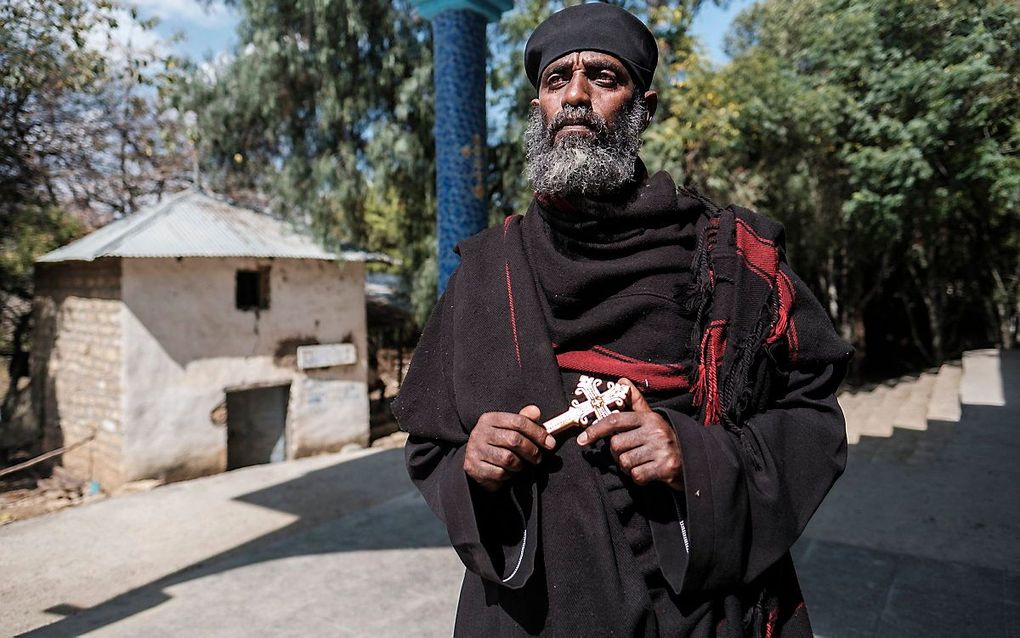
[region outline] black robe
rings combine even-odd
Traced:
[[[850,350],[836,338],[820,306],[782,262],[779,226],[738,208],[721,211],[687,196],[672,203],[679,234],[695,238],[684,293],[698,302],[688,304],[697,348],[685,374],[650,379],[676,385],[655,395],[653,407],[674,426],[683,453],[686,493],[677,494],[661,483],[639,488],[614,472],[603,444],[581,449],[569,432],[538,466],[517,475],[495,494],[482,491],[463,471],[464,451],[471,427],[485,411],[514,412],[535,403],[546,419],[568,408],[565,371],[616,373],[616,369],[588,370],[599,358],[562,356],[585,351],[575,343],[554,346],[545,293],[535,270],[545,262],[529,252],[528,233],[542,233],[540,215],[516,216],[459,244],[461,263],[426,326],[394,408],[402,428],[410,433],[406,451],[409,474],[449,532],[452,544],[467,568],[458,610],[456,633],[463,636],[710,635],[811,636],[788,550],[845,465],[845,427],[834,396]],[[768,255],[739,235],[741,222],[775,250],[773,277],[741,277],[742,270],[767,270]],[[634,365],[667,371],[671,362],[634,359]],[[690,341],[678,325],[678,343]]]

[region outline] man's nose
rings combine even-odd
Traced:
[[[587,77],[583,71],[579,70],[573,73],[569,82],[563,94],[562,103],[563,106],[591,106],[590,86]]]

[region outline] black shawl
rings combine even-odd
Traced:
[[[560,369],[612,378],[627,377],[639,385],[651,403],[689,391],[693,351],[686,336],[692,334],[693,306],[688,300],[692,286],[692,265],[697,244],[695,225],[706,209],[700,200],[678,193],[669,175],[664,172],[648,177],[639,163],[638,186],[612,199],[574,203],[544,198],[533,203],[526,222],[521,225],[522,239],[531,271],[536,281],[546,325]]]
[[[677,498],[675,508],[648,513],[659,565],[689,623],[686,635],[811,635],[788,551],[843,468],[846,444],[842,416],[833,396],[851,351],[834,333],[825,312],[784,262],[781,226],[748,211],[704,203],[690,220],[696,239],[686,294],[692,334],[676,336],[689,349],[691,364],[684,378],[694,392],[674,391],[700,406],[696,415],[675,405],[654,405],[675,428],[683,451],[686,498]],[[514,217],[459,244],[462,261],[427,324],[394,408],[402,428],[411,434],[406,450],[410,476],[448,529],[453,546],[467,567],[458,614],[458,635],[657,635],[658,629],[648,615],[647,592],[621,539],[619,521],[607,509],[605,491],[590,460],[570,435],[533,470],[516,476],[504,489],[492,495],[479,490],[463,471],[464,444],[477,417],[488,411],[514,412],[535,403],[546,419],[568,408],[561,373],[523,233],[529,218]],[[681,535],[681,519],[690,538]]]

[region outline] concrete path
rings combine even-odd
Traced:
[[[449,636],[463,569],[448,544],[445,532],[405,476],[402,450],[384,450],[255,467],[102,502],[0,527],[0,635],[57,636]],[[814,518],[794,553],[817,634],[825,637],[860,636],[1020,636],[1020,469],[1020,357],[984,355],[964,365],[964,402],[960,423],[929,421],[927,431],[896,430],[891,438],[868,439],[851,448],[848,470]]]
[[[369,451],[353,455],[316,457],[295,462],[254,467],[98,503],[0,527],[0,635],[57,636],[415,636],[445,636],[451,631],[463,568],[448,544],[446,533],[407,478],[401,450]]]

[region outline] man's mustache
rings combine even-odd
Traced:
[[[590,129],[597,134],[601,134],[606,128],[606,121],[594,112],[591,108],[579,107],[566,107],[555,115],[547,127],[548,132],[550,137],[554,136],[563,128],[569,126],[584,126]]]

